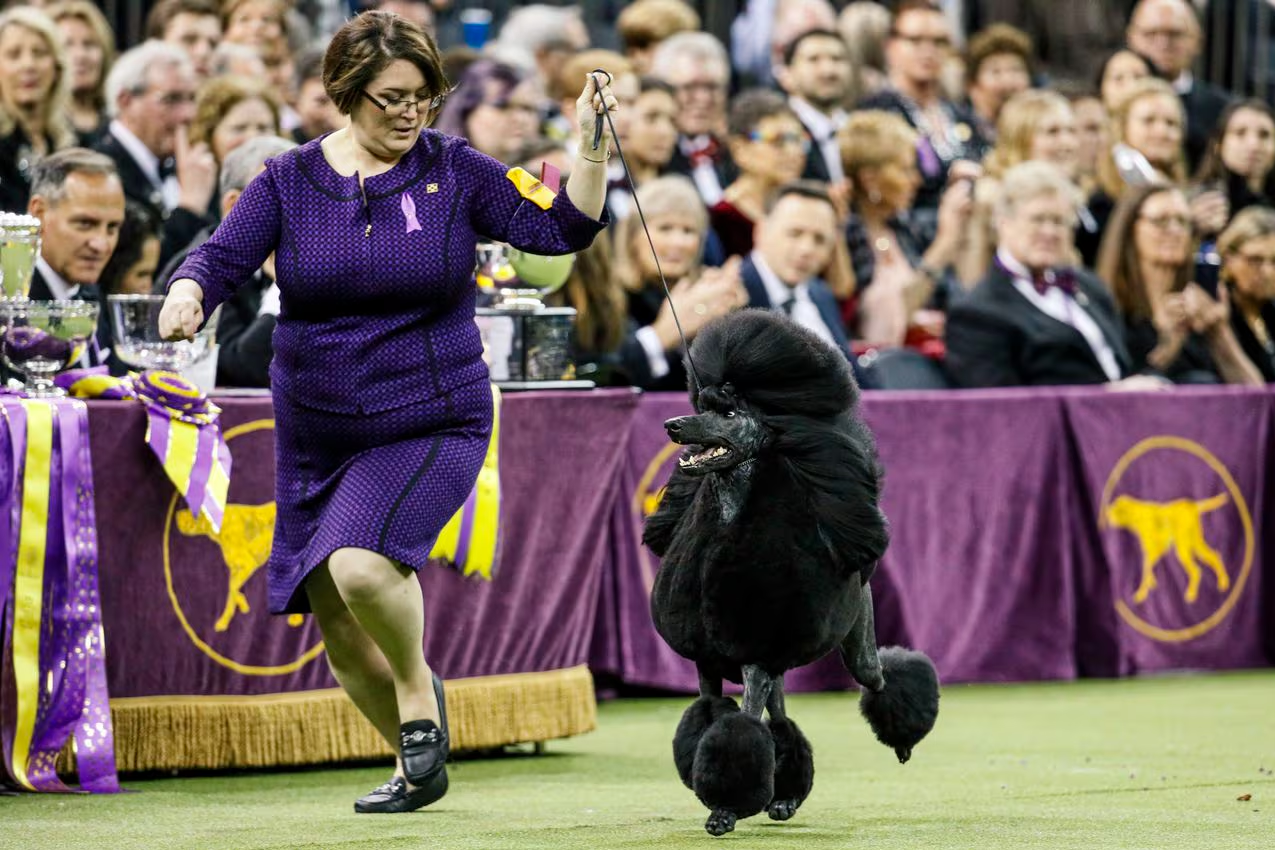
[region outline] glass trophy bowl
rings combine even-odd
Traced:
[[[117,294],[106,297],[114,335],[113,348],[116,355],[122,362],[141,370],[154,369],[181,372],[211,352],[215,337],[217,310],[192,340],[173,341],[164,339],[159,335],[158,320],[165,298],[163,294]]]
[[[569,277],[574,264],[574,254],[558,256],[542,256],[529,254],[501,243],[485,242],[478,244],[475,278],[480,290],[492,299],[490,307],[505,311],[537,311],[544,307],[543,298],[561,288]]]
[[[36,259],[41,251],[41,221],[34,216],[12,213],[0,213],[0,301],[28,299]]]
[[[0,300],[0,357],[8,368],[25,375],[24,392],[31,398],[49,398],[65,396],[65,392],[52,382],[56,374],[80,360],[96,331],[99,307],[95,302],[72,300],[56,301]]]

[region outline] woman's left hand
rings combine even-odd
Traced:
[[[1194,282],[1187,285],[1183,291],[1186,315],[1193,331],[1199,334],[1207,334],[1226,326],[1230,314],[1228,294],[1224,286],[1218,289],[1219,298],[1215,300],[1201,287]]]
[[[610,87],[610,75],[604,71],[592,71],[586,77],[585,85],[577,102],[577,118],[581,136],[579,156],[594,161],[602,161],[608,158],[611,141],[610,126],[602,112],[604,103],[607,111],[615,112],[618,108],[618,102]],[[602,121],[602,135],[596,151],[593,146],[597,123]]]

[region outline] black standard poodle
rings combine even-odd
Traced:
[[[881,473],[871,434],[854,413],[859,393],[844,355],[789,319],[766,311],[746,310],[718,319],[701,329],[691,349],[691,400],[696,413],[664,423],[673,442],[686,446],[657,511],[646,522],[643,541],[663,559],[650,600],[655,627],[672,649],[697,664],[701,694],[685,712],[674,736],[674,760],[682,780],[711,811],[705,829],[715,836],[732,831],[737,820],[766,810],[773,820],[791,818],[813,787],[813,758],[810,743],[784,710],[783,674],[836,650],[862,690],[861,710],[879,740],[895,750],[901,764],[935,724],[940,689],[936,672],[927,656],[898,648],[877,650],[869,578],[888,543],[887,523],[879,508]],[[723,679],[744,684],[742,706],[722,694]]]

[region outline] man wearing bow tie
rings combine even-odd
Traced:
[[[674,88],[678,106],[678,142],[667,168],[672,173],[684,174],[692,179],[706,206],[711,207],[722,199],[724,187],[735,178],[737,170],[722,139],[725,130],[730,67],[725,49],[715,37],[705,32],[683,32],[666,39],[657,48],[651,63],[652,74]]]
[[[1102,281],[1083,270],[1072,268],[1073,236],[1080,196],[1078,189],[1054,166],[1041,162],[1027,162],[1012,169],[1004,175],[996,222],[999,251],[987,276],[974,291],[951,307],[946,324],[947,346],[946,368],[955,383],[965,387],[1091,384],[1117,384],[1127,389],[1162,385],[1158,377],[1130,376],[1131,361],[1114,303]]]
[[[149,206],[164,222],[161,238],[160,266],[186,246],[210,221],[206,216],[216,183],[216,163],[205,145],[187,146],[185,132],[194,116],[196,77],[192,62],[182,49],[159,41],[149,41],[121,55],[112,68],[106,83],[107,104],[112,116],[108,129],[94,146],[115,162],[127,198]]]

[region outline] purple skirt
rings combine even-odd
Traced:
[[[459,387],[439,398],[371,414],[344,414],[302,406],[282,392],[274,393],[277,520],[268,570],[270,612],[303,614],[311,609],[303,585],[308,575],[337,549],[349,547],[373,551],[417,571],[427,563],[438,533],[468,498],[486,456],[492,425],[492,395],[487,379]]]

